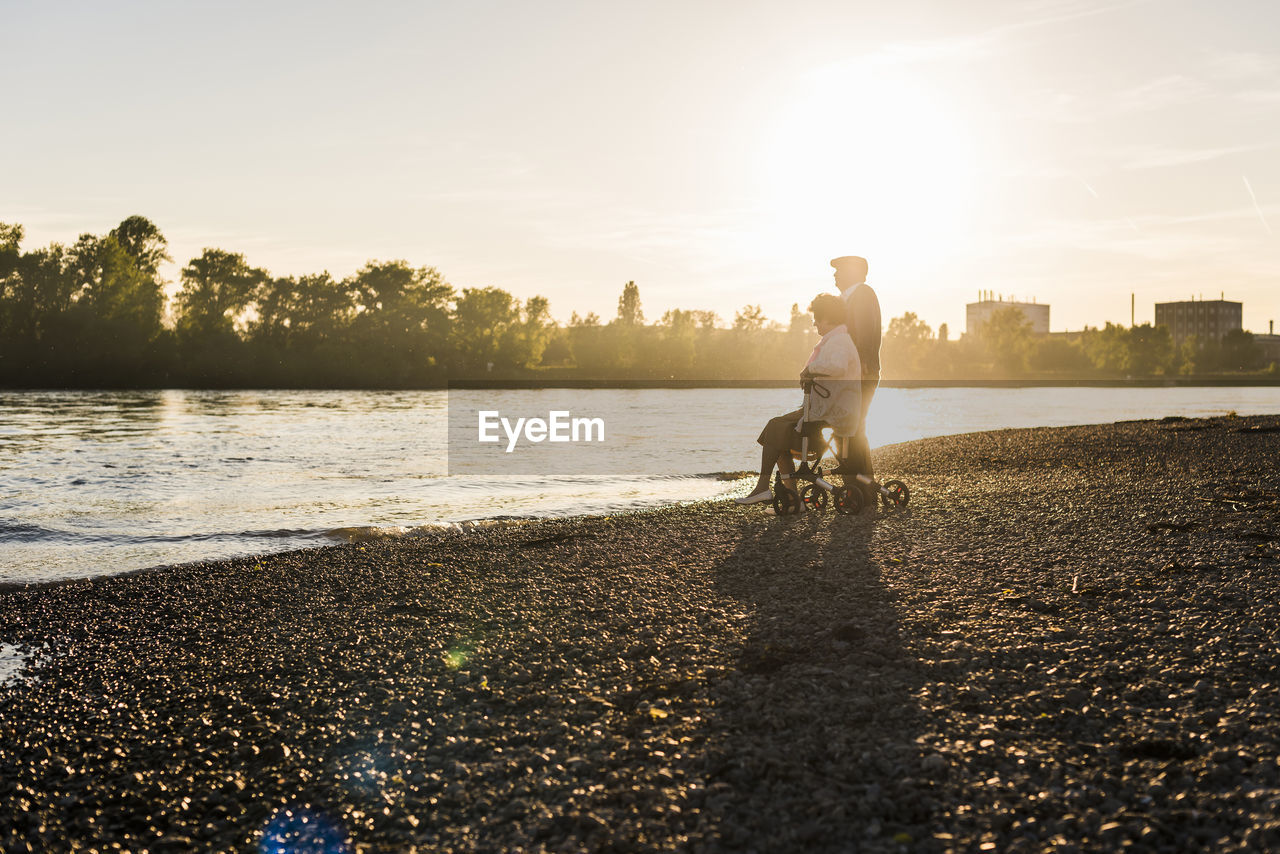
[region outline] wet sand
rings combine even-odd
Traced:
[[[0,643],[42,650],[33,669],[0,689],[0,850],[258,850],[445,851],[966,851],[1113,850],[1129,842],[1148,850],[1261,850],[1280,846],[1280,416],[1007,431],[925,440],[880,450],[877,469],[913,487],[909,511],[775,518],[725,502],[489,529],[431,539],[333,547],[0,593]]]

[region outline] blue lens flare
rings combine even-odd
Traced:
[[[323,815],[305,807],[290,806],[279,809],[265,827],[259,846],[259,854],[354,854],[347,834],[340,826]]]

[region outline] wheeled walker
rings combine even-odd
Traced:
[[[798,464],[791,480],[802,482],[795,491],[783,485],[781,473],[775,475],[772,504],[776,515],[788,515],[808,511],[823,512],[830,504],[838,513],[849,515],[861,513],[866,505],[863,487],[871,487],[887,509],[906,508],[910,497],[909,487],[900,480],[889,480],[882,484],[853,470],[847,452],[850,439],[837,437],[827,432],[828,426],[824,421],[811,421],[809,417],[811,395],[827,396],[830,392],[813,377],[802,377],[801,384],[804,394],[803,415],[800,427],[801,441]],[[829,453],[835,464],[828,473],[822,470],[822,461]],[[829,477],[839,477],[839,483],[833,482]]]

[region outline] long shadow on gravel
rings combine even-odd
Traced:
[[[737,548],[718,568],[717,585],[751,614],[752,625],[736,673],[722,684],[716,743],[710,746],[706,819],[713,829],[711,849],[774,851],[836,851],[897,849],[916,840],[933,806],[914,781],[920,762],[916,742],[919,718],[913,694],[920,685],[919,667],[900,647],[898,611],[869,547],[877,525],[900,524],[900,519],[815,514],[794,519],[748,520]]]
[[[60,851],[114,843],[136,852],[288,850],[287,842],[349,841],[352,852],[844,850],[891,840],[924,807],[910,795],[912,668],[899,649],[896,612],[868,556],[868,537],[889,521],[825,518],[770,520],[733,508],[676,508],[619,517],[555,521],[433,541],[346,547],[124,576],[0,597],[0,640],[51,649],[39,679],[0,691],[0,851]]]

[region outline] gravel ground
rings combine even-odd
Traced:
[[[993,432],[915,442],[878,451],[879,469],[912,485],[909,512],[775,518],[721,501],[613,517],[547,521],[413,541],[327,548],[0,593],[0,643],[42,651],[32,674],[0,687],[0,851],[807,851],[1274,850],[1280,846],[1280,593],[1280,416]]]

